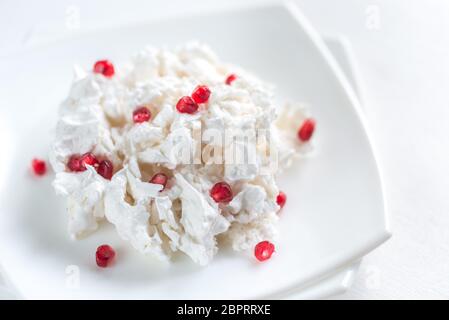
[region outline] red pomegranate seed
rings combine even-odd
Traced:
[[[87,170],[86,165],[89,165],[94,167],[98,166],[98,162],[99,163],[96,157],[90,152],[83,154],[80,159],[80,164],[82,171]]]
[[[198,109],[199,106],[198,105],[192,98],[188,96],[183,96],[178,102],[176,106],[176,109],[181,113],[186,113],[191,114],[195,113]]]
[[[231,74],[226,78],[225,82],[227,85],[231,85],[231,83],[237,79],[237,76],[235,74]]]
[[[100,60],[95,63],[93,69],[94,73],[98,73],[101,74],[106,77],[111,77],[113,76],[115,72],[113,64],[110,61],[106,60]]]
[[[113,248],[111,246],[107,245],[102,245],[97,248],[96,255],[96,262],[98,266],[104,268],[108,266],[113,260],[115,256],[115,252]]]
[[[113,165],[111,161],[107,160],[104,160],[100,162],[97,169],[97,173],[107,180],[111,180],[113,173]]]
[[[254,254],[256,258],[260,261],[264,261],[270,259],[272,255],[275,250],[275,245],[268,241],[263,241],[258,243],[255,247]]]
[[[138,108],[133,112],[133,119],[134,123],[140,123],[144,122],[149,121],[151,117],[151,113],[149,109],[143,106]]]
[[[81,167],[80,157],[76,155],[72,155],[69,159],[67,166],[70,171],[75,172],[83,171]]]
[[[276,199],[277,204],[282,208],[283,208],[286,202],[287,198],[285,193],[281,191],[280,191]]]
[[[202,103],[206,103],[208,100],[210,96],[211,92],[209,88],[207,86],[203,85],[200,85],[196,87],[191,96],[194,101],[199,104]]]
[[[308,119],[306,119],[301,126],[298,132],[298,136],[301,141],[306,142],[312,137],[315,127],[315,120],[310,118]]]
[[[210,191],[210,195],[214,200],[215,202],[220,203],[225,203],[229,202],[233,199],[233,195],[232,190],[229,184],[225,182],[219,182],[214,185]]]
[[[165,189],[168,178],[164,173],[157,173],[151,178],[149,182],[155,184],[159,184],[163,186],[163,188],[159,191],[163,191]]]
[[[45,174],[47,170],[46,162],[45,161],[40,159],[35,158],[33,159],[32,160],[32,168],[35,175],[41,176]]]

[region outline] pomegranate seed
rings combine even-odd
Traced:
[[[214,185],[210,191],[210,195],[214,200],[215,202],[220,203],[225,203],[229,202],[233,199],[233,195],[232,190],[229,184],[225,182],[219,182]]]
[[[159,191],[163,191],[165,189],[168,178],[164,173],[157,173],[151,178],[149,182],[155,184],[159,184],[163,186],[163,188]]]
[[[195,113],[198,109],[199,106],[198,105],[192,98],[188,96],[183,96],[178,102],[176,106],[176,109],[181,113],[186,113],[191,114]]]
[[[227,85],[231,85],[231,83],[237,79],[237,76],[235,74],[231,74],[226,78],[225,82]]]
[[[100,162],[97,169],[97,173],[107,180],[111,180],[113,173],[113,165],[111,161],[107,160],[104,160]]]
[[[281,191],[280,191],[276,199],[277,204],[282,208],[283,208],[286,202],[287,198],[285,193]]]
[[[33,159],[32,160],[32,168],[35,175],[41,176],[45,174],[47,170],[46,162],[45,161],[40,159],[35,158]]]
[[[275,250],[275,245],[268,241],[263,241],[258,243],[255,247],[254,254],[256,258],[260,261],[264,261],[270,259],[272,255]]]
[[[111,77],[113,76],[115,72],[113,64],[110,61],[106,60],[100,60],[95,63],[93,69],[94,73],[98,73],[101,74],[106,77]]]
[[[298,132],[298,136],[301,141],[306,142],[312,137],[315,127],[315,120],[310,118],[304,121]]]
[[[83,171],[81,167],[80,157],[76,155],[72,155],[69,159],[67,166],[70,171],[75,172]]]
[[[205,85],[201,85],[196,87],[191,96],[194,101],[199,104],[200,103],[205,103],[207,102],[209,98],[211,93],[210,89],[206,86]]]
[[[108,266],[113,260],[115,256],[115,252],[113,248],[111,246],[107,245],[102,245],[97,248],[96,253],[96,262],[98,266],[104,268]]]
[[[96,157],[90,152],[83,154],[80,159],[80,164],[82,171],[87,170],[86,165],[94,166],[94,167],[98,166],[98,162],[99,163]]]
[[[144,107],[140,107],[133,111],[133,119],[134,123],[140,123],[144,122],[149,121],[151,117],[151,113],[149,109],[143,106]]]

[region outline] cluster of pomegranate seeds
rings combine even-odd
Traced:
[[[76,155],[72,155],[69,159],[67,165],[68,169],[72,172],[82,172],[88,169],[87,168],[86,165],[89,165],[95,168],[98,174],[109,180],[112,178],[113,172],[113,165],[111,161],[105,160],[99,161],[93,153],[89,152],[80,156]]]
[[[106,77],[111,77],[115,74],[115,70],[113,64],[108,60],[100,60],[95,63],[93,69],[94,73],[98,73],[101,74]]]
[[[312,136],[315,129],[315,120],[311,118],[309,118],[305,120],[301,126],[298,132],[298,137],[301,141],[305,142],[309,141]]]
[[[231,83],[237,79],[237,76],[235,74],[231,74],[226,78],[225,82],[227,85],[231,85]]]
[[[133,119],[134,123],[142,123],[150,120],[151,116],[151,113],[149,109],[143,106],[138,108],[133,112]]]
[[[191,114],[195,113],[198,109],[199,107],[197,103],[190,97],[188,96],[183,96],[178,102],[176,106],[176,109],[181,113],[186,113]]]
[[[268,241],[263,241],[261,242],[260,242],[256,245],[254,250],[254,254],[257,260],[262,261],[264,261],[270,259],[272,255],[275,250],[275,245]]]
[[[218,182],[212,187],[210,191],[210,195],[214,200],[215,202],[220,203],[226,203],[230,202],[233,198],[233,193],[231,188],[229,184],[225,182]]]
[[[156,173],[150,180],[149,182],[155,184],[159,184],[163,186],[163,188],[159,191],[163,191],[165,189],[168,178],[164,173]]]
[[[181,113],[185,113],[192,114],[198,110],[199,106],[198,104],[205,103],[207,102],[210,96],[211,92],[207,86],[203,85],[198,85],[195,89],[190,96],[184,96],[180,98],[176,105],[176,109]]]
[[[35,174],[39,176],[43,176],[47,171],[46,161],[36,158],[35,158],[33,159],[32,160],[32,164],[31,162],[32,169],[34,173]]]
[[[107,180],[111,180],[113,173],[113,165],[111,161],[107,160],[104,160],[100,162],[97,169],[97,173]]]
[[[287,198],[286,194],[284,192],[280,191],[276,199],[277,204],[281,207],[281,209],[283,208],[286,202]]]
[[[196,87],[191,96],[194,101],[198,104],[207,102],[210,96],[211,92],[209,88],[207,86],[203,85],[200,85]]]
[[[109,265],[110,265],[113,260],[115,256],[115,252],[113,248],[111,246],[107,245],[102,245],[97,248],[96,255],[96,262],[99,267],[105,268]]]
[[[80,156],[76,155],[72,155],[69,160],[67,165],[70,171],[75,172],[81,172],[86,170],[87,169],[86,165],[90,165],[94,167],[97,167],[99,162],[98,161],[96,157],[90,152],[89,152]]]

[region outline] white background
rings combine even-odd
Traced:
[[[347,299],[396,299],[449,298],[449,88],[449,2],[444,0],[385,0],[381,1],[353,0],[295,0],[319,31],[326,34],[343,34],[351,41],[364,83],[365,108],[383,173],[387,204],[394,238],[364,259],[353,288],[338,298]],[[262,1],[252,0],[201,1],[185,0],[145,1],[129,0],[125,1],[49,0],[34,1],[2,0],[0,4],[0,56],[13,53],[16,49],[72,34],[110,26],[156,19],[199,11],[217,10],[222,8],[249,5]]]

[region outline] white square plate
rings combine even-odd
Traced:
[[[265,298],[283,295],[306,283],[325,276],[370,251],[388,238],[381,186],[377,166],[355,95],[346,79],[320,38],[296,8],[289,6],[268,6],[185,18],[92,33],[38,47],[0,60],[0,140],[2,153],[0,168],[0,260],[8,277],[25,298],[189,298]],[[315,140],[316,149],[313,156],[298,163],[280,178],[280,185],[290,198],[283,211],[276,257],[262,264],[236,253],[220,252],[212,264],[204,268],[193,265],[188,259],[177,261],[169,266],[159,264],[139,255],[118,238],[110,226],[103,226],[101,231],[82,241],[73,242],[67,236],[64,202],[55,196],[50,184],[51,176],[41,179],[33,178],[26,169],[32,157],[47,155],[58,105],[67,92],[71,79],[71,67],[75,62],[89,67],[99,57],[107,57],[115,61],[123,61],[146,44],[173,46],[193,39],[205,41],[225,60],[240,65],[276,85],[279,101],[306,101],[318,124]],[[116,247],[120,258],[113,268],[101,270],[94,265],[94,253],[97,246],[105,241]],[[79,276],[79,287],[72,281]]]

